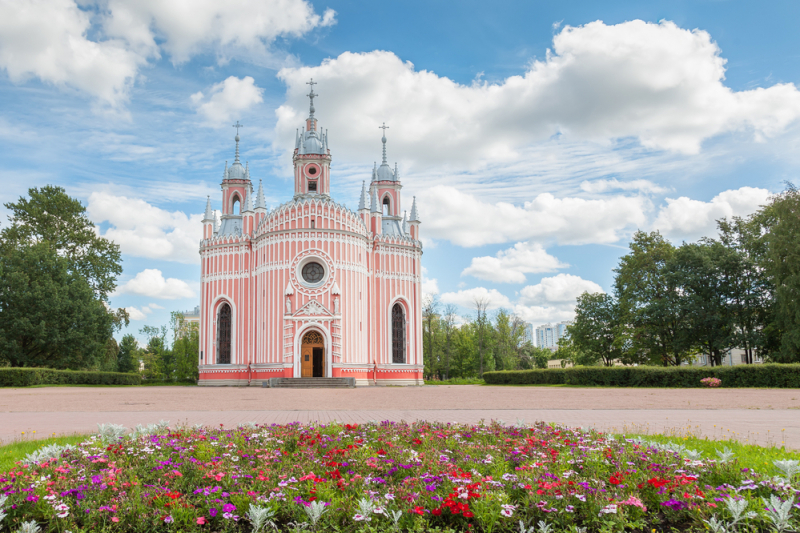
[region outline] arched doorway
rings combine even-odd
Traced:
[[[321,333],[315,330],[311,330],[303,336],[301,347],[301,377],[325,377],[325,364],[324,339]]]
[[[392,364],[404,364],[406,361],[405,346],[405,339],[406,321],[403,307],[400,303],[396,303],[392,308]]]
[[[219,307],[218,330],[218,351],[217,364],[231,364],[231,348],[232,314],[230,304],[224,303]]]

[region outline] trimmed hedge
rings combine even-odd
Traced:
[[[714,377],[720,379],[724,388],[751,387],[800,388],[800,364],[759,364],[755,365],[722,366],[716,367],[655,367],[648,366],[628,367],[579,367],[560,369],[542,369],[518,371],[496,371],[484,373],[483,378],[487,384],[518,384],[531,385],[560,384],[585,386],[632,387],[666,387],[685,388],[702,387],[700,380],[707,377]]]
[[[142,381],[140,374],[130,373],[60,370],[45,368],[0,367],[0,387],[20,387],[36,385],[140,385]]]

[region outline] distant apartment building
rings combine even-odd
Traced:
[[[536,342],[536,346],[546,348],[555,351],[558,347],[558,341],[566,336],[566,329],[570,322],[562,322],[554,324],[545,324],[535,329]]]
[[[526,324],[523,333],[523,343],[529,343],[533,346],[535,343],[534,334],[534,328],[532,324]]]
[[[187,323],[195,323],[199,324],[200,318],[200,306],[198,305],[192,310],[185,311],[181,312],[183,316],[184,321]]]

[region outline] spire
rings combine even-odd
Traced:
[[[372,175],[372,181],[376,181],[377,179],[377,164],[375,161]]]
[[[239,144],[240,138],[238,134],[235,137],[236,146],[235,151],[235,158],[234,165],[236,164],[240,164],[239,153]]]
[[[249,162],[250,161],[246,162],[245,171],[245,179],[250,179],[249,170]]]
[[[305,83],[311,86],[311,92],[307,95],[310,99],[310,110],[309,119],[310,123],[311,131],[315,131],[315,117],[314,115],[315,111],[314,102],[314,98],[319,94],[315,94],[312,86],[318,83],[314,82],[312,77],[311,80]]]
[[[256,206],[255,204],[256,209],[261,208],[266,209],[265,197],[264,195],[262,182],[263,181],[259,180],[259,186],[257,195],[256,200]]]
[[[362,187],[360,199],[358,209],[360,210],[367,209],[367,204],[366,206],[367,199],[367,195],[366,190],[365,183],[366,182],[362,181]]]
[[[386,150],[386,144],[387,140],[385,134],[385,130],[390,128],[389,127],[385,125],[385,121],[382,126],[379,127],[379,129],[383,129],[383,135],[381,141],[382,139],[383,148],[382,165],[388,165],[387,161]]]
[[[394,177],[395,181],[399,181],[399,171],[398,166],[396,161],[395,166]]]
[[[371,198],[371,213],[381,213],[381,208],[378,202],[377,189],[376,187],[372,187]]]
[[[220,228],[220,222],[218,218],[218,213],[215,209],[213,212],[214,221],[214,225],[213,227],[214,229],[214,233],[218,233]]]
[[[213,222],[214,218],[213,213],[211,207],[210,196],[207,197],[207,202],[204,215],[204,218],[202,222]]]
[[[252,212],[253,210],[252,190],[248,192],[247,192],[245,196],[245,200],[244,205],[242,212]]]
[[[420,222],[416,204],[416,199],[414,195],[413,199],[410,217],[410,222]]]
[[[409,234],[409,226],[407,218],[407,213],[405,210],[404,213],[402,223],[402,228],[403,234]]]
[[[227,179],[228,169],[228,163],[226,159],[225,163],[225,167],[223,173],[223,180]]]

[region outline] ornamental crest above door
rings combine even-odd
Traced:
[[[315,300],[312,300],[306,304],[296,311],[295,316],[321,316],[332,317],[333,315],[327,308]]]

